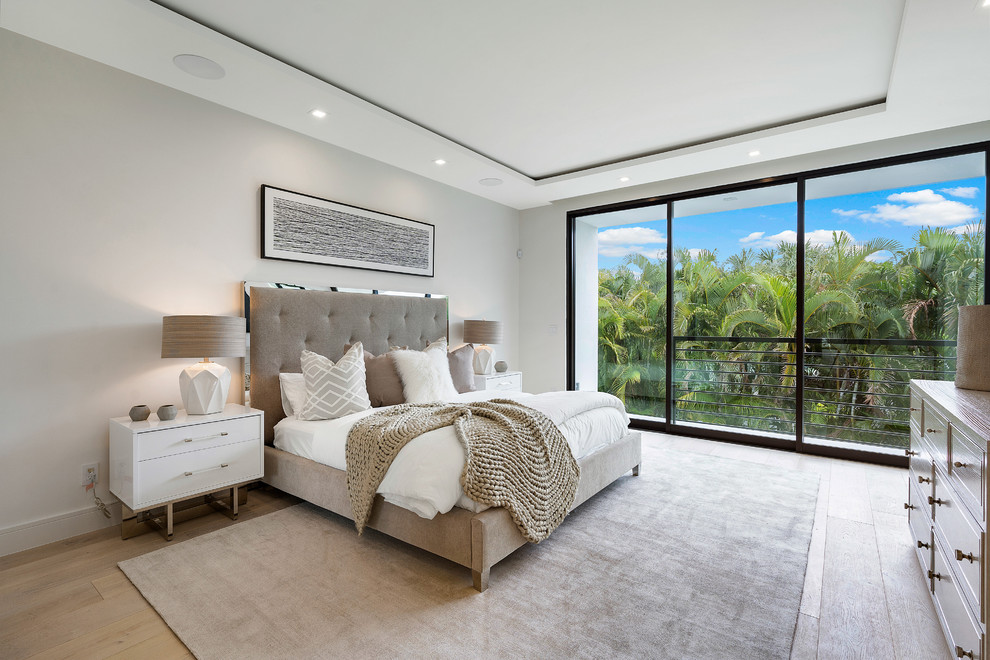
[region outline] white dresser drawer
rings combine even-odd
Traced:
[[[948,433],[949,425],[945,418],[931,406],[925,404],[923,419],[923,436],[935,451],[933,457],[938,467],[948,473]]]
[[[263,476],[262,460],[258,442],[248,441],[144,461],[138,464],[136,481],[141,485],[138,490],[142,495],[142,500],[135,503],[135,508],[147,507],[159,503],[209,491],[211,489],[219,490],[227,486]]]
[[[956,573],[961,578],[959,588],[972,603],[976,611],[982,614],[983,604],[981,598],[981,578],[983,565],[982,548],[982,534],[966,508],[961,506],[958,498],[952,499],[954,494],[938,488],[936,493],[941,501],[936,507],[934,523],[937,543],[942,549]]]
[[[914,484],[909,484],[909,507],[908,514],[912,538],[925,576],[932,567],[932,559],[933,537],[932,523],[929,513],[930,509],[927,500],[927,495],[922,495],[918,487]]]
[[[950,424],[949,438],[951,463],[949,467],[949,474],[955,488],[964,498],[966,504],[976,516],[984,519],[986,466],[986,454],[985,443],[979,443],[967,436],[965,432],[954,424]]]
[[[910,424],[920,430],[923,424],[923,400],[916,392],[912,391],[910,395]]]
[[[258,439],[261,431],[261,426],[257,415],[239,418],[225,419],[195,424],[187,424],[170,428],[162,428],[140,433],[137,437],[137,460],[142,461],[229,444]]]
[[[969,609],[958,588],[941,552],[935,552],[933,571],[934,590],[933,595],[936,610],[954,657],[971,657],[975,660],[982,659],[983,635],[980,626],[972,619]]]

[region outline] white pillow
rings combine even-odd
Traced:
[[[366,374],[363,347],[361,343],[357,341],[344,355],[336,365],[326,357],[307,350],[302,351],[301,362],[306,391],[306,402],[302,409],[296,412],[297,419],[308,420],[336,419],[352,413],[369,409],[371,405],[366,386]]]
[[[407,403],[424,403],[452,400],[458,395],[450,374],[445,338],[432,343],[423,351],[400,350],[390,353],[403,384],[403,393]]]
[[[280,373],[279,378],[281,397],[284,412],[286,416],[291,416],[304,407],[306,400],[306,393],[304,377],[302,373]]]

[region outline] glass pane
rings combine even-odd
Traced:
[[[794,439],[796,400],[796,266],[797,218],[796,185],[790,184],[675,202],[672,236],[674,251],[674,329],[673,422]]]
[[[888,449],[907,447],[909,434],[909,379],[950,379],[954,378],[957,306],[983,303],[986,184],[983,153],[808,180],[805,220],[807,242],[805,308],[805,442],[824,444],[853,443]]]
[[[666,259],[666,204],[588,216],[577,219],[575,233],[575,365],[578,388],[610,392],[623,400],[629,413],[661,419],[665,417]]]

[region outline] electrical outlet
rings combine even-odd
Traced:
[[[99,463],[84,464],[82,467],[81,486],[86,486],[98,483],[99,479]]]

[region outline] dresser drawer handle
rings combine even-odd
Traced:
[[[931,570],[928,570],[928,575],[929,579],[933,579],[941,581],[945,578],[942,575]]]
[[[185,438],[184,442],[188,443],[196,441],[204,441],[213,439],[227,436],[228,435],[227,431],[212,435],[196,438]]]
[[[922,410],[919,408],[911,407],[910,410],[912,412],[919,412]]]
[[[924,483],[931,483],[933,479],[919,475],[918,480],[919,484]]]
[[[955,656],[958,658],[969,657],[967,658],[973,659],[974,655],[973,651],[966,651],[961,647],[957,645],[954,646]]]
[[[226,462],[218,466],[207,468],[201,470],[184,472],[184,476],[188,477],[191,476],[225,468],[229,466]]]
[[[917,547],[920,548],[930,549],[931,545],[928,543],[923,542],[919,540],[917,540]]]
[[[915,510],[917,507],[914,506],[909,503],[904,503],[904,509],[909,510]]]
[[[967,468],[972,466],[970,464],[958,461],[955,461],[953,464],[954,467],[959,468]]]
[[[933,498],[932,496],[928,496],[928,503],[931,505],[941,506],[947,503],[947,501],[945,501],[940,498]]]
[[[960,549],[955,549],[955,557],[957,561],[969,560],[970,563],[974,563],[978,559],[971,553],[964,554]]]
[[[919,455],[919,452],[913,451],[909,449],[905,449],[904,452],[906,456],[915,456]]]
[[[935,434],[940,432],[939,430],[932,428],[927,428],[926,431],[926,433],[930,433]]]

